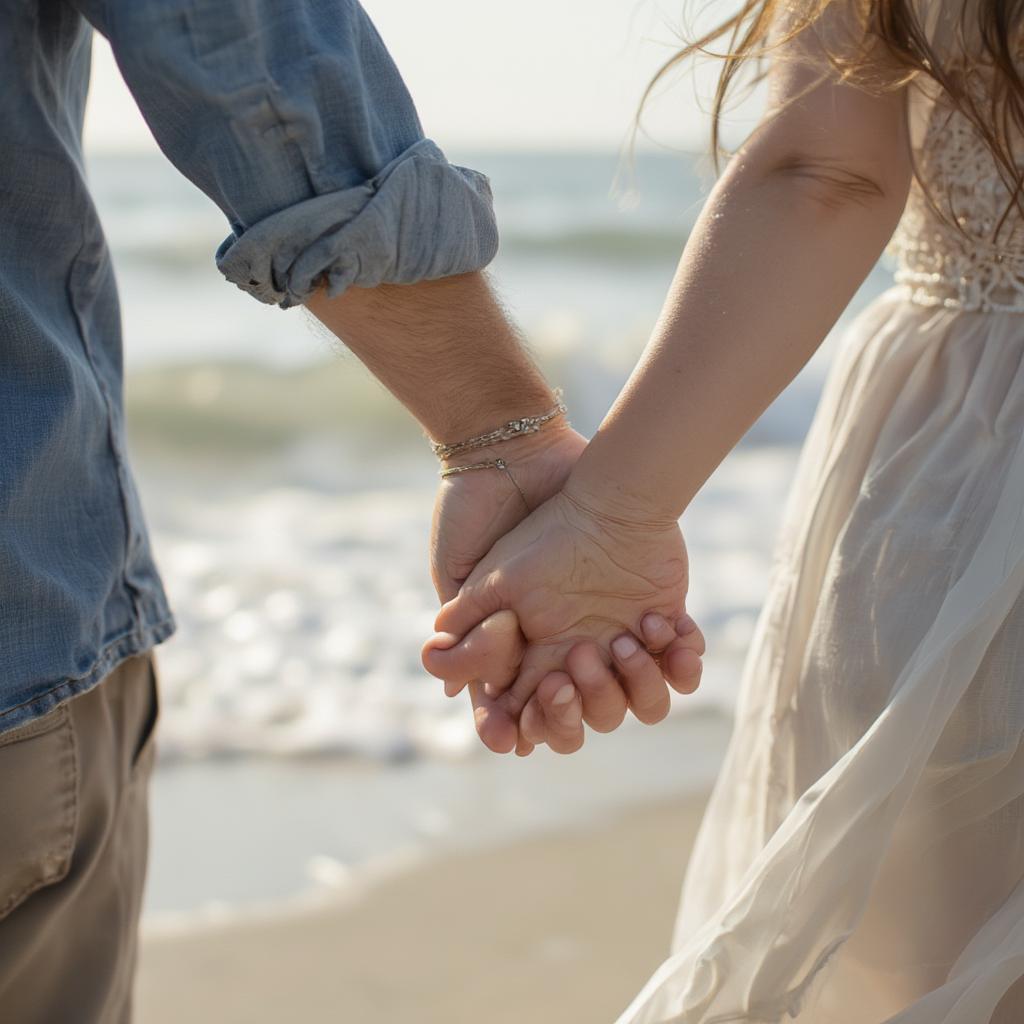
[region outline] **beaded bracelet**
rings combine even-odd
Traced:
[[[450,443],[430,442],[434,454],[442,461],[469,451],[487,447],[500,442],[537,432],[547,423],[567,413],[567,408],[562,400],[562,389],[555,390],[556,405],[550,410],[540,415],[512,420],[492,431],[466,440]],[[481,463],[478,467],[464,467],[467,468],[503,468]]]

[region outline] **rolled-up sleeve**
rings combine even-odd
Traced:
[[[357,0],[79,0],[80,9],[110,41],[120,69],[154,135],[167,157],[226,213],[232,232],[215,253],[217,265],[229,280],[262,301],[288,307],[303,303],[321,283],[335,296],[352,287],[413,283],[482,269],[494,258],[498,241],[488,181],[482,174],[450,164],[438,147],[424,136],[411,97],[375,28]]]

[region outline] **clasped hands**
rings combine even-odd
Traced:
[[[676,520],[626,506],[572,474],[587,442],[567,426],[503,443],[500,451],[512,469],[514,481],[496,469],[465,473],[442,480],[435,510],[431,565],[435,586],[444,603],[422,654],[425,668],[444,682],[449,697],[468,687],[480,738],[493,752],[527,754],[543,742],[559,753],[572,753],[583,744],[585,723],[598,733],[617,729],[628,711],[650,725],[666,717],[670,703],[668,687],[691,694],[700,683],[704,636],[685,610],[689,575],[686,548]]]

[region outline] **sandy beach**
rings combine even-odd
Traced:
[[[177,934],[144,933],[137,993],[137,1024],[262,1024],[334,1022],[341,1024],[600,1024],[614,1020],[667,952],[682,875],[707,796],[679,798],[620,815],[609,823],[436,858],[311,907],[205,925]]]

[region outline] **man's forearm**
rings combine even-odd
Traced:
[[[553,404],[553,394],[482,274],[475,273],[407,286],[383,286],[372,289],[353,289],[333,300],[321,289],[308,300],[307,308],[344,342],[414,416],[434,440],[458,441],[493,428],[511,419],[542,412]]]

